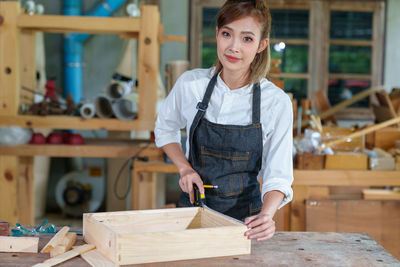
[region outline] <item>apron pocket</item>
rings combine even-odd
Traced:
[[[242,193],[249,181],[248,173],[246,172],[250,153],[245,151],[235,151],[215,150],[201,145],[201,168],[200,173],[205,184],[217,185],[219,189],[212,189],[217,195],[226,197],[235,196]]]
[[[258,202],[257,200],[253,200],[249,205],[249,215],[252,216],[257,214],[261,211],[262,207],[262,203],[261,200],[258,199]]]

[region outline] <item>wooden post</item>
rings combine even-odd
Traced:
[[[309,73],[313,74],[314,79],[309,79],[308,92],[308,97],[311,98],[315,92],[322,90],[327,93],[328,85],[328,75],[329,71],[328,67],[329,59],[329,36],[330,22],[329,1],[312,1],[310,12],[310,38],[309,69]]]
[[[378,86],[382,84],[383,54],[384,49],[385,21],[385,4],[383,1],[375,4],[378,6],[374,9],[373,18],[373,34],[372,38],[373,40],[371,70],[372,75],[371,86]]]
[[[18,165],[17,188],[17,202],[18,222],[22,224],[33,225],[35,216],[34,212],[35,202],[33,178],[33,167],[34,157],[18,157]],[[47,192],[41,192],[42,195]]]
[[[19,103],[20,82],[19,71],[19,35],[20,31],[16,25],[18,16],[20,12],[20,6],[18,2],[0,2],[0,15],[3,21],[0,27],[0,53],[1,57],[0,64],[0,115],[8,115],[12,116],[17,115]],[[9,222],[12,226],[17,222],[19,213],[17,199],[17,171],[18,159],[14,156],[0,156],[0,219]]]
[[[160,15],[157,6],[142,6],[141,8],[140,31],[139,36],[138,69],[138,89],[140,98],[138,102],[138,120],[154,121],[156,116],[156,110],[157,94],[159,70],[159,51],[158,36],[160,21]],[[152,104],[152,109],[147,107]]]

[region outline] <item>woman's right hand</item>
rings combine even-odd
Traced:
[[[184,192],[188,193],[190,198],[190,201],[193,205],[194,199],[194,191],[193,184],[196,184],[201,194],[205,194],[204,193],[203,183],[198,173],[192,168],[185,168],[180,174],[179,184],[181,188]]]

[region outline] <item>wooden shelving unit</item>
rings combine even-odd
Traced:
[[[159,44],[162,40],[160,33],[160,15],[157,6],[141,6],[141,18],[113,18],[74,16],[36,15],[31,16],[24,13],[18,2],[3,2],[0,6],[0,126],[17,126],[29,128],[64,129],[128,131],[135,130],[153,130],[156,114],[156,109],[159,67]],[[85,119],[78,117],[56,116],[35,116],[23,115],[19,113],[23,85],[28,88],[36,88],[35,49],[35,31],[50,33],[59,33],[80,32],[98,34],[116,34],[123,38],[138,38],[138,92],[139,98],[137,119],[128,122],[115,119]],[[8,203],[0,206],[0,219],[12,223],[33,224],[34,220],[33,207],[33,156],[42,155],[57,157],[130,157],[141,149],[141,144],[114,142],[98,143],[98,140],[93,142],[89,141],[85,146],[52,145],[0,147],[0,203]],[[148,147],[141,153],[153,159],[160,159],[160,152],[154,148]]]
[[[5,116],[0,116],[0,125],[5,126],[16,126],[28,128],[40,128],[63,129],[97,130],[112,130],[119,131],[142,130],[154,129],[154,120],[140,120],[124,121],[116,119],[104,119],[98,118],[86,119],[81,117],[61,116],[52,115],[50,116],[31,116],[27,115]]]
[[[145,156],[149,158],[149,160],[156,160],[161,159],[163,155],[161,151],[148,141],[130,140],[95,139],[85,139],[85,145],[69,145],[65,144],[57,145],[46,144],[40,145],[22,145],[6,147],[7,146],[0,146],[0,155],[19,156],[23,157],[32,156],[66,157],[79,157],[102,158],[127,158],[131,157],[137,153],[140,152],[139,156]]]

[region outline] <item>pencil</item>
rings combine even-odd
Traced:
[[[216,185],[203,185],[204,188],[211,188],[215,189],[219,187]]]

